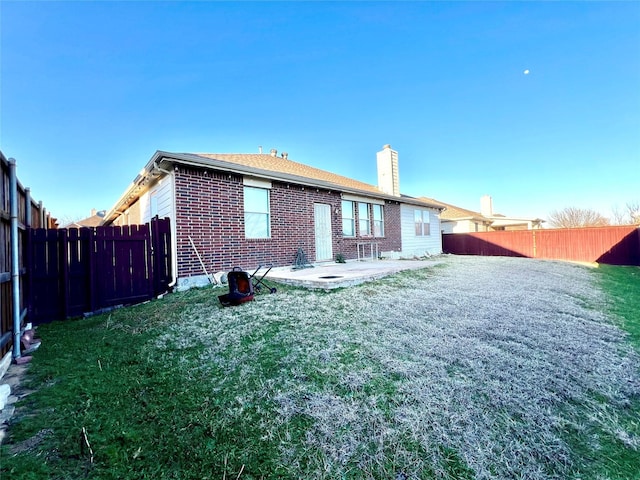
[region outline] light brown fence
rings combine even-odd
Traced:
[[[0,359],[13,347],[14,327],[14,311],[19,315],[20,323],[24,322],[26,311],[24,288],[25,269],[24,256],[28,227],[45,228],[50,228],[54,226],[55,222],[43,207],[41,202],[37,203],[32,199],[28,188],[24,188],[16,178],[12,181],[11,176],[11,170],[16,168],[15,164],[11,165],[10,161],[0,152],[0,262]],[[12,234],[12,203],[15,199],[16,204],[15,214],[17,218],[17,235],[14,241]],[[19,295],[14,298],[14,277],[17,277]],[[17,246],[16,255],[12,249]]]
[[[443,249],[445,253],[465,255],[501,256],[512,256],[585,262],[595,262],[616,265],[640,265],[640,228],[636,226],[609,226],[568,229],[549,229],[518,231],[504,231],[451,234],[443,234]]]

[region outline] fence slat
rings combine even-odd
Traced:
[[[170,219],[164,219],[158,226],[149,224],[129,227],[99,227],[64,230],[29,229],[28,253],[30,277],[29,301],[31,320],[36,323],[78,316],[82,313],[120,304],[130,304],[148,300],[156,294],[165,292],[171,279],[170,242]],[[161,234],[151,235],[152,228],[159,229]],[[154,261],[155,254],[162,261]]]
[[[519,231],[507,231],[443,234],[443,249],[445,253],[468,255],[501,256],[521,256],[535,258],[587,262],[594,262],[617,265],[640,265],[640,228],[636,226],[610,226],[569,229],[551,229]]]

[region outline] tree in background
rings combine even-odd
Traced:
[[[590,209],[585,209],[573,207],[568,207],[561,210],[557,210],[550,213],[548,220],[549,225],[554,228],[571,228],[584,227],[605,226],[610,224],[609,220],[598,212]]]
[[[640,225],[640,201],[633,202],[628,202],[623,210],[619,210],[617,206],[612,209],[613,213],[613,223],[619,225]]]

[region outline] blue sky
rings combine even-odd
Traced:
[[[291,159],[376,185],[375,154],[387,142],[399,152],[401,192],[430,197],[478,211],[480,195],[491,194],[496,212],[545,218],[551,210],[572,206],[595,209],[607,215],[613,207],[640,199],[640,2],[281,2],[22,2],[0,1],[0,148],[7,157],[17,158],[19,179],[56,217],[88,217],[91,208],[109,209],[156,150],[181,152],[248,153],[274,148],[288,152]]]

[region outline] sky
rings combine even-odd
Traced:
[[[91,208],[109,210],[157,149],[172,152],[257,153],[259,148],[289,152],[289,159],[376,185],[376,153],[387,143],[398,152],[401,193],[413,196],[425,196],[479,212],[481,195],[492,195],[494,211],[511,216],[547,217],[550,212],[568,207],[594,209],[606,215],[630,202],[640,202],[640,2],[162,2],[158,1],[46,2],[1,0],[0,5],[0,151],[17,160],[19,181],[58,219],[79,219],[89,216]]]

